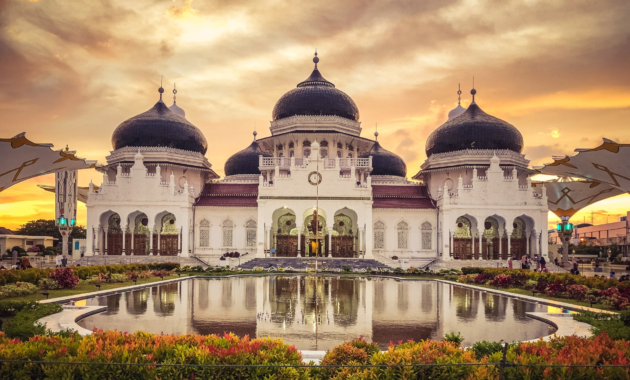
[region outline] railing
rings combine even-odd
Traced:
[[[281,168],[290,168],[291,158],[285,157],[263,157],[262,160],[262,165],[260,166],[267,167],[273,167],[278,166]]]
[[[309,160],[308,158],[295,158],[295,166],[304,168],[308,166]]]
[[[385,255],[386,251],[373,250],[373,255],[375,259],[376,260],[382,263],[391,267],[395,268],[400,266],[398,261],[397,260],[393,260]]]
[[[325,158],[324,161],[324,168],[328,169],[331,168],[335,168],[336,166],[336,159],[334,158]]]
[[[356,167],[366,167],[366,168],[370,166],[370,162],[369,158],[341,158],[343,159],[339,159],[341,169],[342,168],[349,168],[353,166]]]

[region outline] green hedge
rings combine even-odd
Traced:
[[[36,321],[46,316],[62,311],[61,305],[54,303],[46,304],[42,304],[35,302],[31,302],[15,300],[2,300],[0,303],[0,315],[13,318],[7,321],[3,326],[4,334],[10,338],[18,338],[21,340],[26,340],[37,335],[44,335],[47,331],[46,326]]]
[[[79,278],[83,280],[101,273],[124,273],[132,271],[161,270],[167,270],[171,271],[179,268],[179,263],[157,263],[153,264],[130,264],[108,265],[86,266],[75,266],[71,267]],[[41,279],[47,279],[54,268],[47,268],[45,269],[35,268],[23,270],[14,270],[0,271],[0,286],[18,282],[28,282],[36,285]]]
[[[603,290],[612,287],[618,287],[620,283],[617,279],[613,279],[601,277],[588,277],[580,275],[573,275],[569,273],[547,273],[537,272],[525,269],[482,268],[470,267],[464,267],[461,272],[465,275],[485,274],[492,278],[500,274],[516,277],[520,277],[524,276],[529,280],[540,282],[541,281],[548,283],[560,282],[566,285],[583,285],[593,289]]]

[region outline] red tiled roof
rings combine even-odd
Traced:
[[[425,186],[399,186],[373,185],[373,208],[391,208],[414,209],[434,209],[435,207],[429,196]]]
[[[196,201],[195,206],[209,206],[232,207],[257,207],[258,184],[231,184],[209,183],[204,186],[200,196]]]

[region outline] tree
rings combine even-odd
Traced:
[[[30,221],[19,228],[15,233],[19,235],[38,236],[51,236],[58,239],[61,239],[61,235],[59,229],[54,220],[39,219],[39,220]],[[70,235],[70,239],[86,239],[86,231],[84,227],[74,226],[71,234]]]

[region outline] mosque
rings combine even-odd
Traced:
[[[100,170],[103,175],[102,185],[89,185],[87,204],[87,255],[139,255],[196,257],[214,260],[229,252],[239,252],[241,257],[318,257],[375,259],[383,262],[391,259],[494,260],[520,259],[522,255],[547,254],[547,198],[544,187],[533,188],[530,177],[534,172],[522,152],[524,143],[521,133],[511,124],[484,112],[475,101],[476,89],[471,90],[472,102],[467,109],[459,105],[449,113],[447,121],[430,134],[425,147],[428,158],[410,180],[404,159],[379,144],[377,132],[373,139],[362,137],[359,109],[351,97],[324,78],[318,67],[319,58],[314,54],[315,67],[309,77],[279,98],[272,112],[271,136],[257,139],[227,160],[224,167],[225,178],[219,177],[206,157],[207,141],[202,132],[187,119],[184,110],[175,103],[169,107],[162,101],[163,88],[159,88],[160,100],[150,109],[121,123],[113,132],[111,153]]]

